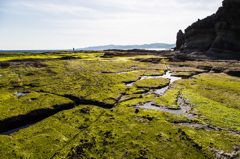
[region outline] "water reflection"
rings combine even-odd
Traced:
[[[180,97],[179,96],[177,103],[179,104],[180,108],[181,109],[169,109],[162,107],[157,106],[153,104],[154,101],[147,102],[141,105],[139,104],[134,107],[145,109],[149,109],[158,110],[174,114],[181,115],[185,115],[190,119],[194,118],[197,115],[193,115],[189,113],[188,112],[192,109],[188,106],[181,103],[184,103]],[[139,79],[142,80],[152,78],[166,78],[170,80],[170,81],[169,85],[160,89],[150,89],[150,91],[146,93],[142,94],[144,95],[151,94],[153,93],[156,94],[160,96],[164,95],[164,94],[169,88],[172,83],[183,78],[179,77],[175,77],[171,75],[170,71],[167,71],[166,74],[165,74],[161,76],[143,76]],[[133,86],[135,82],[133,82],[126,85],[127,86]]]
[[[20,97],[20,96],[24,96],[28,94],[27,92],[20,92],[16,94],[15,95],[15,96]]]
[[[161,111],[170,113],[178,115],[186,115],[188,119],[193,119],[193,118],[197,116],[189,113],[189,112],[191,109],[192,108],[186,105],[182,105],[179,101],[178,103],[180,107],[180,109],[168,109],[163,107],[155,106],[153,103],[153,101],[149,102],[148,102],[142,105],[139,104],[134,107],[145,109],[159,110]],[[180,100],[179,98],[178,101]]]

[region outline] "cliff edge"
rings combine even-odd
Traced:
[[[216,13],[201,20],[199,20],[191,25],[185,29],[185,34],[180,30],[177,34],[176,49],[182,52],[187,53],[199,52],[203,52],[208,55],[219,57],[229,57],[233,58],[236,57],[240,57],[240,0],[224,0],[222,3],[222,7],[220,7]]]

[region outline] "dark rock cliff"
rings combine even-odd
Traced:
[[[240,56],[240,0],[224,0],[222,3],[222,7],[220,7],[216,13],[192,24],[192,25],[185,29],[185,34],[180,30],[177,35],[176,48],[186,53],[197,52],[205,52],[212,55],[219,56]]]

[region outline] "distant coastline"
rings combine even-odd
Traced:
[[[67,49],[69,50],[0,50],[0,53],[38,53],[51,52],[66,51],[72,51],[74,50]],[[143,48],[142,50],[154,50],[158,51],[167,50],[171,50],[171,48],[148,48],[150,49]],[[104,51],[102,50],[85,50],[77,49],[75,51]],[[125,49],[128,50],[133,50],[131,49]],[[121,50],[125,50],[123,49],[118,49]],[[138,49],[140,50],[142,49]]]
[[[152,44],[134,45],[110,45],[96,46],[81,48],[76,48],[74,49],[76,51],[100,51],[112,49],[125,50],[139,49],[152,50],[158,50],[156,51],[163,50],[170,50],[170,49],[175,47],[176,46],[175,44],[159,43],[152,43]],[[56,49],[54,50],[0,50],[0,53],[6,52],[13,53],[27,52],[38,53],[48,52],[65,51],[73,51],[73,50],[73,49]]]
[[[96,46],[81,48],[77,48],[77,50],[94,50],[99,51],[112,49],[125,50],[138,49],[155,50],[162,50],[174,48],[176,46],[175,44],[159,43],[153,43],[149,44],[135,45],[110,45]]]

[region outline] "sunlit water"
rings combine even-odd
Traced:
[[[171,113],[174,114],[181,115],[185,115],[190,119],[194,118],[196,116],[191,114],[188,113],[191,109],[189,106],[180,104],[184,102],[179,102],[181,99],[179,96],[178,101],[178,103],[181,109],[168,109],[157,106],[152,103],[155,101],[151,101],[146,103],[142,105],[137,105],[134,107],[145,109],[149,109],[158,110]],[[169,85],[160,89],[152,89],[148,92],[143,94],[143,95],[152,94],[152,93],[156,94],[160,96],[164,95],[164,94],[168,89],[172,83],[183,78],[179,77],[177,77],[171,76],[171,75],[170,71],[167,71],[166,74],[165,74],[161,76],[142,76],[140,79],[140,80],[152,78],[166,78],[170,80],[170,81]],[[126,85],[127,86],[133,86],[135,82],[133,82]]]
[[[27,95],[29,93],[24,92],[20,92],[15,95],[16,96],[18,97]]]

